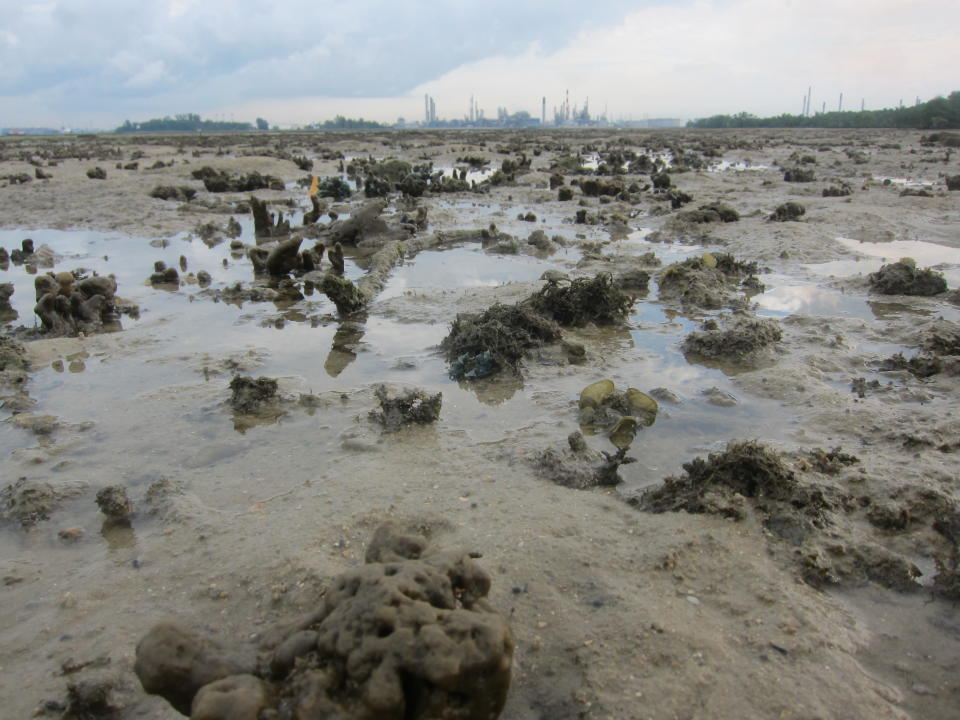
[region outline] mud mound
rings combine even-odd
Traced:
[[[168,623],[155,626],[138,644],[135,670],[146,692],[161,695],[179,711],[195,718],[245,718],[270,717],[279,720],[320,717],[337,720],[495,720],[501,712],[510,682],[513,640],[506,622],[487,600],[491,579],[467,552],[430,550],[422,537],[402,534],[395,525],[379,527],[366,553],[366,565],[338,576],[309,616],[278,627],[264,635],[257,657]]]
[[[872,289],[880,293],[888,295],[903,295],[930,296],[942,293],[947,290],[947,284],[943,274],[928,268],[922,270],[917,268],[915,261],[910,258],[904,258],[897,262],[882,266],[880,270],[867,276]]]
[[[375,395],[380,405],[380,410],[372,410],[369,417],[383,426],[386,433],[395,432],[402,426],[408,424],[428,424],[434,422],[439,418],[442,401],[442,392],[431,396],[420,389],[407,389],[403,391],[392,390],[381,384],[375,389]]]
[[[939,319],[933,323],[932,327],[923,334],[921,344],[924,348],[939,355],[960,355],[960,325],[947,320]]]
[[[527,305],[522,303],[513,305],[495,305],[480,314],[459,314],[441,345],[451,365],[450,374],[454,379],[483,377],[505,369],[519,372],[519,365],[527,350],[561,340],[561,331],[556,322],[544,317]]]
[[[753,499],[759,503],[774,501],[801,507],[816,503],[801,490],[793,471],[788,468],[776,452],[757,441],[733,441],[722,452],[710,454],[706,460],[699,458],[683,465],[684,476],[666,478],[661,486],[649,489],[641,495],[638,504],[643,509],[654,513],[685,511],[692,513],[716,513],[742,520],[743,512],[734,496]]]
[[[721,318],[722,326],[712,319],[705,322],[701,331],[695,331],[686,337],[682,345],[684,353],[702,358],[733,360],[740,363],[754,362],[761,359],[762,353],[783,337],[777,320],[742,315],[738,314]]]
[[[649,489],[629,503],[653,513],[680,511],[715,514],[741,521],[750,512],[755,513],[769,531],[788,544],[770,547],[786,549],[804,581],[816,587],[839,584],[853,585],[871,582],[902,592],[915,591],[920,587],[916,581],[921,573],[908,559],[876,543],[859,539],[842,518],[855,508],[854,498],[838,490],[801,480],[777,452],[756,441],[733,441],[724,451],[710,454],[707,459],[698,458],[684,465],[684,475],[666,478],[662,485]],[[858,460],[838,449],[828,452],[817,450],[799,459],[798,468],[834,474]],[[893,527],[901,528],[895,516]]]
[[[28,481],[24,476],[6,487],[0,492],[0,522],[20,524],[23,528],[28,528],[43,520],[47,520],[60,503],[62,499],[48,483]]]
[[[380,200],[373,200],[366,203],[351,213],[349,219],[333,221],[321,235],[328,246],[333,246],[334,242],[339,242],[343,245],[356,245],[362,242],[387,233],[389,229],[387,223],[381,216],[387,205],[386,201]]]
[[[254,413],[264,405],[275,400],[278,392],[278,384],[276,379],[265,377],[260,377],[255,380],[248,376],[237,375],[231,381],[229,386],[231,391],[230,404],[234,411],[241,413]]]
[[[928,355],[918,354],[908,359],[900,352],[881,362],[879,369],[883,371],[900,371],[905,370],[920,378],[930,377],[943,371],[944,365],[942,360],[935,355]]]
[[[934,589],[936,593],[950,600],[960,600],[960,512],[954,510],[934,521],[933,528],[946,539],[950,546],[945,555],[935,555],[935,563],[938,571],[934,578]]]
[[[608,273],[600,273],[592,278],[577,278],[567,283],[561,280],[549,280],[538,293],[531,296],[527,301],[534,310],[554,320],[562,326],[583,326],[591,322],[600,325],[608,325],[622,322],[633,305],[634,300],[616,285]]]
[[[733,298],[737,284],[742,277],[752,275],[758,271],[756,263],[740,261],[728,253],[706,254],[700,257],[691,258],[668,266],[658,275],[660,300],[679,302],[686,306],[695,306],[709,309],[722,307],[730,302]]]
[[[22,385],[27,379],[27,369],[26,352],[23,344],[7,336],[0,335],[0,387]]]

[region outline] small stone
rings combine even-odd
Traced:
[[[75,542],[82,538],[84,531],[79,528],[70,528],[68,529],[60,530],[58,533],[58,537],[65,542]]]

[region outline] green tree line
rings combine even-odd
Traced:
[[[960,91],[953,91],[945,98],[941,96],[915,106],[866,111],[836,111],[806,115],[783,114],[775,117],[760,117],[744,112],[733,115],[717,115],[687,122],[687,127],[698,128],[876,128],[954,129],[960,128]]]
[[[233,122],[204,120],[197,114],[190,113],[151,119],[146,121],[134,123],[127,120],[114,131],[117,133],[156,132],[225,132],[248,131],[253,129],[253,125],[246,122]]]
[[[338,115],[332,120],[321,121],[308,126],[308,129],[339,130],[370,129],[385,129],[391,126],[377,122],[366,120],[362,118],[348,118],[342,115]]]

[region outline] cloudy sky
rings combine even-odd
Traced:
[[[472,94],[489,117],[501,106],[540,115],[540,98],[546,95],[548,116],[569,90],[571,102],[617,118],[690,117],[746,111],[761,115],[800,111],[804,93],[812,84],[814,107],[836,108],[842,91],[845,109],[887,107],[960,89],[957,75],[959,0],[593,0],[241,0],[0,0],[0,127],[30,125],[112,128],[124,121],[192,112],[211,118],[250,121],[259,116],[279,125],[306,123],[344,115],[386,121],[422,119],[424,92],[434,96],[440,118],[465,117]]]

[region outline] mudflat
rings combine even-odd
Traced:
[[[0,140],[0,283],[2,415],[0,426],[0,661],[5,715],[180,718],[168,702],[144,692],[134,671],[135,647],[154,625],[169,621],[216,640],[253,648],[280,622],[315,610],[342,575],[361,572],[375,530],[388,521],[434,546],[470,552],[492,581],[485,601],[508,623],[515,649],[503,718],[953,718],[960,701],[960,460],[960,191],[960,164],[945,137],[910,131],[625,131],[593,130],[25,137]]]

